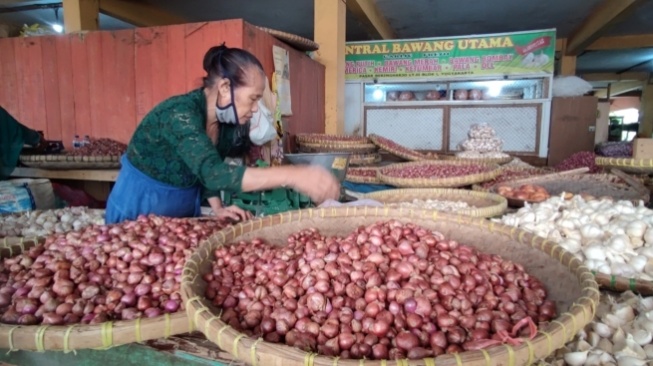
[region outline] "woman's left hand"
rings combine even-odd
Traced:
[[[237,221],[244,221],[252,218],[252,214],[248,211],[246,211],[237,206],[233,205],[231,206],[214,209],[215,216],[219,219],[223,219],[228,218]]]

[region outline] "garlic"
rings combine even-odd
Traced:
[[[644,350],[646,354],[648,359],[653,359],[653,344],[648,344],[644,346],[643,349]]]
[[[599,227],[593,224],[589,224],[580,228],[581,235],[585,238],[590,239],[594,239],[599,237],[602,236],[603,232]]]
[[[652,340],[653,342],[653,337],[652,333],[644,329],[637,329],[632,333],[632,337],[635,342],[641,346],[644,346],[651,343]]]
[[[612,354],[613,352],[613,345],[611,341],[607,338],[603,338],[599,341],[598,348],[607,353]]]
[[[564,355],[564,360],[568,365],[575,366],[580,366],[584,364],[586,362],[588,354],[588,351],[584,351],[582,352],[571,352]]]
[[[583,364],[586,366],[600,366],[601,364],[601,353],[598,353],[590,352],[585,363]]]
[[[653,245],[653,227],[649,226],[646,231],[643,238],[646,243],[652,245]]]
[[[634,357],[630,357],[624,356],[626,357],[617,357],[617,365],[620,366],[641,366],[646,365],[647,361],[643,360]]]
[[[612,328],[606,324],[601,322],[595,322],[593,325],[593,329],[597,334],[603,338],[607,338],[611,337],[614,331],[612,330],[615,328]]]
[[[641,220],[637,220],[632,222],[626,226],[625,230],[627,235],[632,238],[639,238],[641,239],[643,237],[647,230],[647,224]]]

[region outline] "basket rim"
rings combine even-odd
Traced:
[[[625,171],[634,172],[638,173],[641,172],[649,173],[653,172],[653,159],[645,159],[623,158],[595,157],[595,164],[602,167],[608,167],[621,169]]]
[[[299,144],[306,143],[320,143],[333,144],[352,145],[369,144],[370,140],[366,137],[359,136],[339,135],[335,135],[316,133],[307,133],[303,134],[296,134],[295,139]],[[328,137],[335,138],[335,140],[330,140],[326,138]]]
[[[378,137],[385,138],[385,137],[375,134],[371,134],[367,136],[371,142],[376,146],[381,149],[386,151],[398,157],[411,161],[437,160],[438,156],[427,157],[427,156],[413,149],[402,146],[406,149],[411,151],[412,153],[403,152],[389,146],[383,142],[379,141]]]
[[[440,155],[441,160],[454,161],[471,161],[479,163],[487,163],[492,164],[503,165],[508,163],[513,160],[512,156],[501,158],[461,158],[454,155]]]
[[[383,190],[381,191],[371,192],[363,195],[361,198],[378,200],[390,196],[398,197],[405,196],[413,196],[417,194],[432,194],[446,199],[449,194],[452,198],[460,197],[470,197],[488,199],[495,204],[478,208],[466,208],[458,210],[452,213],[467,215],[477,217],[493,217],[504,213],[508,205],[506,198],[497,194],[491,193],[466,190],[449,188],[406,188],[404,189]]]
[[[211,313],[209,302],[201,295],[194,293],[191,285],[202,276],[198,273],[201,262],[211,257],[214,248],[226,244],[234,238],[248,232],[282,223],[289,223],[316,218],[331,218],[360,216],[382,218],[396,217],[439,220],[444,220],[454,223],[476,226],[507,237],[541,251],[569,268],[578,280],[581,290],[577,300],[568,312],[561,314],[545,328],[549,332],[539,331],[533,340],[525,342],[518,346],[502,345],[491,347],[483,351],[469,351],[453,355],[449,354],[427,359],[440,364],[459,365],[472,360],[478,360],[507,355],[509,364],[516,364],[517,358],[532,361],[545,357],[564,345],[575,336],[577,332],[593,319],[600,294],[595,277],[585,265],[571,253],[565,250],[555,242],[514,227],[510,227],[484,219],[433,211],[406,210],[363,206],[364,207],[339,207],[293,211],[265,217],[234,225],[214,234],[212,238],[205,240],[186,263],[182,272],[181,294],[190,320],[194,322],[194,327],[202,332],[221,348],[243,362],[256,363],[258,354],[268,355],[282,348],[286,360],[313,365],[330,365],[353,366],[361,364],[360,360],[340,360],[329,357],[305,352],[293,347],[250,338],[227,325],[219,317]],[[423,365],[424,360],[406,360],[405,365]],[[375,366],[382,365],[384,361],[365,361],[365,364]],[[216,334],[207,334],[216,324],[218,329]],[[533,347],[534,344],[548,344],[548,347]],[[230,341],[225,343],[224,337]]]
[[[605,288],[612,291],[624,292],[629,290],[643,295],[653,295],[653,281],[649,281],[635,278],[630,278],[621,276],[609,275],[600,272],[592,271],[595,276],[595,279],[601,288]]]
[[[0,323],[0,347],[14,351],[18,350],[41,351],[62,351],[67,352],[82,349],[107,349],[112,347],[130,343],[143,341],[180,334],[193,331],[192,324],[189,320],[185,311],[178,311],[171,314],[166,314],[153,318],[142,318],[135,320],[127,320],[111,321],[93,325],[83,324],[78,324],[55,326],[42,325],[22,326]],[[44,243],[46,238],[7,237],[0,240],[0,253],[4,254],[8,251],[10,256],[17,255],[34,245]],[[81,342],[82,346],[77,346]]]
[[[315,143],[307,142],[305,143],[300,143],[300,145],[305,147],[312,148],[337,148],[355,150],[361,150],[368,151],[370,150],[374,151],[376,149],[376,145],[369,143],[344,144],[338,143]]]
[[[392,164],[383,167],[378,170],[377,175],[382,182],[399,187],[406,188],[436,188],[459,187],[494,179],[500,174],[499,166],[494,164],[470,162],[453,160],[454,161],[444,160],[434,160],[430,161],[421,161],[404,163]],[[492,169],[485,172],[453,177],[432,179],[433,178],[399,178],[389,176],[383,173],[383,169],[390,169],[408,166],[419,166],[422,165],[477,165],[486,166]]]

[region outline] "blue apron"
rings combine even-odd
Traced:
[[[200,217],[201,210],[200,187],[196,186],[185,188],[179,188],[158,181],[148,176],[133,166],[124,154],[121,159],[122,166],[115,185],[110,193],[107,204],[105,220],[107,224],[112,224],[135,219],[140,215],[155,214],[160,216],[175,217]]]

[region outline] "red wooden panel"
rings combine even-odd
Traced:
[[[57,59],[58,93],[58,99],[60,113],[61,135],[61,139],[66,147],[70,149],[75,130],[75,101],[74,96],[76,91],[73,85],[73,63],[71,51],[71,38],[67,36],[60,36],[55,38],[55,43]]]
[[[115,79],[107,81],[105,78],[105,87],[110,88],[111,83],[115,84],[117,91],[116,97],[118,105],[114,106],[108,105],[110,109],[109,114],[115,116],[113,123],[110,127],[113,129],[113,135],[115,139],[124,143],[128,143],[134,131],[139,120],[136,115],[135,80],[135,51],[134,42],[135,30],[122,30],[113,33],[116,41],[115,58]]]
[[[150,49],[151,55],[151,73],[152,77],[151,92],[151,104],[154,106],[171,96],[169,95],[168,86],[169,79],[168,66],[170,60],[168,60],[168,32],[166,31],[168,27],[152,27],[152,36]]]
[[[136,115],[137,123],[139,123],[147,113],[151,110],[154,103],[152,96],[153,73],[152,66],[153,61],[152,46],[152,41],[154,32],[153,28],[137,28],[135,31],[135,74],[138,76],[135,81]]]
[[[0,78],[2,85],[0,88],[0,105],[16,118],[20,111],[17,90],[18,86],[16,69],[15,46],[14,44],[17,42],[18,38],[7,38],[3,39],[0,39]]]
[[[45,118],[45,111],[43,91],[43,74],[41,62],[41,37],[31,37],[29,38],[19,38],[15,45],[16,69],[18,86],[17,90],[18,94],[20,111],[16,117],[23,124],[33,129],[45,131],[46,127]]]
[[[42,56],[43,82],[43,90],[44,96],[46,129],[44,132],[48,139],[61,140],[62,136],[61,117],[61,113],[59,99],[59,86],[60,76],[58,70],[58,55],[56,39],[65,37],[44,37],[41,42]]]
[[[185,29],[185,39],[186,51],[185,56],[186,80],[185,93],[199,87],[202,85],[202,78],[205,74],[203,67],[203,58],[207,50],[204,46],[204,36],[205,26],[209,23],[206,22],[202,23],[198,23],[186,24]]]
[[[108,138],[117,139],[117,130],[125,128],[124,121],[121,121],[117,111],[123,107],[120,103],[120,84],[124,83],[123,76],[118,74],[117,63],[119,62],[117,58],[118,41],[115,32],[98,32],[100,36],[101,48],[100,54],[102,67],[99,76],[99,88],[93,88],[91,96],[91,104],[94,110],[98,112],[94,117],[92,126],[93,130],[93,135],[98,138]],[[90,64],[96,63],[93,59],[89,59]]]
[[[102,71],[105,63],[109,64],[113,63],[110,54],[107,54],[106,62],[104,62],[103,53],[103,32],[89,32],[85,37],[87,56],[88,57],[87,64],[83,69],[87,70],[89,78],[89,94],[90,120],[89,126],[91,135],[96,138],[109,137],[103,134],[104,132],[103,120],[105,120],[104,96],[109,93],[110,88],[104,89],[103,76]],[[77,133],[81,135],[86,133],[87,126],[77,124]],[[114,104],[112,107],[117,108]]]
[[[91,93],[90,73],[91,67],[89,61],[88,42],[91,40],[87,40],[88,35],[84,36],[80,35],[69,35],[68,38],[70,42],[72,70],[72,77],[74,94],[73,95],[74,110],[75,118],[64,129],[72,131],[72,135],[92,135]],[[65,142],[68,145],[72,143],[72,136],[69,136]],[[93,38],[99,41],[99,36]]]
[[[181,94],[186,92],[186,54],[185,31],[186,27],[184,24],[165,27],[168,40],[167,68],[168,82],[168,94],[169,96]]]

